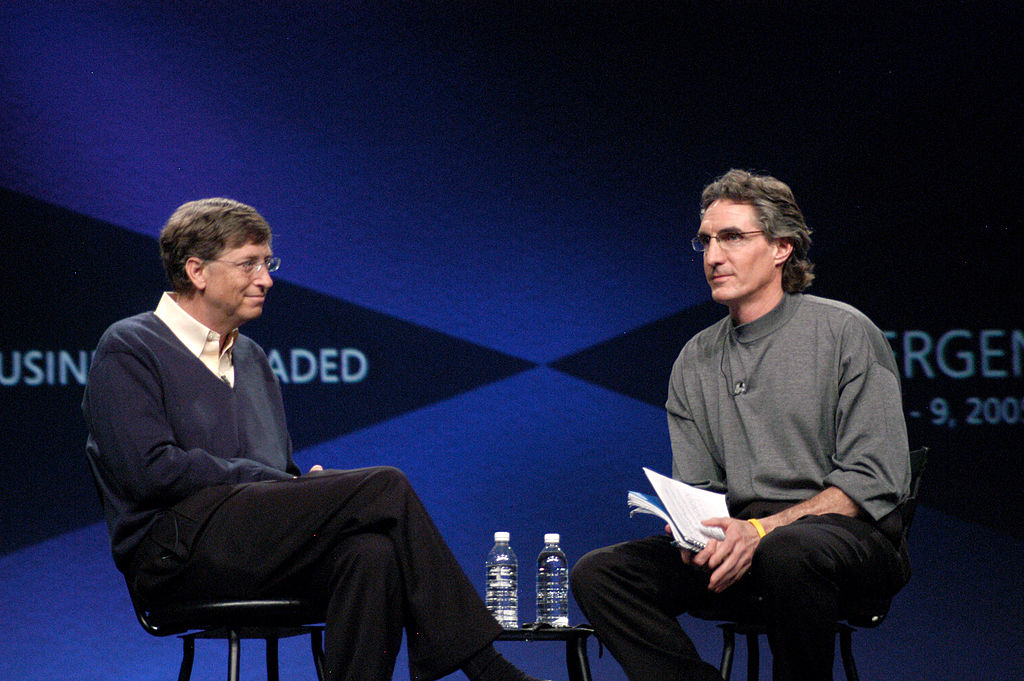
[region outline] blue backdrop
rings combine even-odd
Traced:
[[[791,183],[815,233],[816,292],[858,305],[887,332],[900,363],[912,442],[934,448],[911,544],[916,573],[881,628],[854,637],[864,678],[1013,679],[1024,656],[1018,614],[1024,607],[1020,437],[1024,429],[1024,341],[1020,265],[1024,244],[1016,197],[1021,169],[1020,22],[1011,3],[929,3],[926,11],[880,4],[608,2],[593,3],[51,2],[0,4],[0,455],[5,476],[0,539],[0,679],[161,679],[173,676],[180,650],[174,641],[151,639],[135,624],[122,580],[113,566],[86,462],[79,404],[90,352],[107,324],[155,305],[164,286],[154,237],[175,206],[189,199],[223,194],[253,205],[270,221],[282,263],[263,318],[244,329],[266,348],[283,385],[299,464],[341,467],[392,463],[408,473],[473,582],[483,589],[483,563],[494,530],[509,530],[523,566],[521,619],[533,620],[531,563],[546,532],[560,532],[570,561],[600,545],[661,530],[652,519],[628,518],[625,490],[645,487],[641,465],[669,472],[670,456],[662,406],[670,364],[687,337],[725,313],[709,301],[698,256],[689,249],[701,186],[732,166],[769,172]],[[537,675],[564,678],[560,650],[543,644],[503,644],[503,652]],[[286,676],[312,675],[304,643],[286,642],[281,657]],[[221,678],[225,657],[219,649],[200,652],[195,678]],[[617,664],[591,647],[596,679],[622,681]],[[715,659],[718,633],[708,625],[693,626],[699,648]],[[259,646],[248,646],[242,676],[262,674]],[[394,678],[408,678],[403,658]]]

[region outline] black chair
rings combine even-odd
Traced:
[[[196,639],[226,639],[229,644],[228,681],[239,681],[240,639],[264,639],[266,643],[266,660],[268,681],[279,681],[278,656],[278,639],[309,634],[316,672],[320,681],[325,679],[325,664],[323,648],[323,613],[302,600],[285,598],[253,600],[188,602],[153,608],[143,608],[133,594],[132,601],[138,621],[147,632],[155,636],[179,635],[183,642],[183,654],[178,681],[186,681],[190,679],[194,659]]]
[[[146,632],[157,637],[179,635],[183,642],[183,656],[179,672],[179,681],[189,681],[194,661],[196,639],[225,639],[229,642],[228,681],[239,681],[240,640],[263,638],[266,644],[266,661],[268,681],[279,681],[278,639],[309,634],[315,668],[319,681],[325,681],[325,658],[323,649],[324,611],[303,600],[291,598],[187,602],[152,608],[144,606],[129,586],[128,590],[137,620]],[[94,482],[102,504],[103,496],[94,470]]]
[[[888,614],[891,603],[889,599],[876,602],[852,602],[845,605],[845,619],[835,623],[835,631],[839,638],[841,657],[847,681],[859,681],[852,649],[852,634],[859,628],[873,628],[879,626]],[[762,622],[745,616],[739,619],[732,619],[717,624],[723,633],[723,647],[719,673],[725,681],[730,679],[735,649],[735,634],[745,635],[747,646],[747,681],[756,681],[759,676],[759,637],[766,634],[766,625]],[[906,539],[915,513],[922,475],[926,466],[929,449],[925,447],[910,452],[911,472],[910,495],[900,508],[902,518],[904,538]],[[722,613],[711,611],[693,611],[692,615],[705,620],[720,621],[729,618]]]

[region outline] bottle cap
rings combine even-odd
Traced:
[[[497,542],[509,542],[510,538],[510,533],[506,531],[499,531],[494,533],[494,540]]]
[[[544,543],[548,544],[553,543],[557,544],[560,540],[560,535],[557,533],[546,533],[544,536]]]

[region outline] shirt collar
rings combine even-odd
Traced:
[[[168,292],[164,292],[155,311],[155,315],[168,326],[175,335],[186,347],[191,354],[199,358],[208,343],[214,340],[219,348],[222,335],[210,329],[187,313],[175,300],[175,294]],[[223,352],[229,352],[233,346],[239,331],[235,329],[230,332]]]
[[[768,336],[783,326],[793,317],[800,305],[802,294],[798,293],[786,293],[778,305],[765,315],[745,324],[731,326],[730,331],[733,338],[741,343],[748,343]]]

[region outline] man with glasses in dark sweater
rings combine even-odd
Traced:
[[[186,203],[176,210],[160,233],[160,251],[173,291],[164,294],[155,310],[116,322],[103,334],[91,365],[83,406],[88,429],[87,455],[101,493],[114,558],[136,598],[149,606],[196,599],[239,599],[293,595],[324,604],[328,678],[337,681],[389,681],[405,629],[413,679],[432,680],[459,669],[476,681],[536,681],[511,665],[491,644],[502,630],[484,606],[402,472],[389,467],[336,471],[315,466],[304,476],[294,462],[279,385],[262,349],[237,329],[260,315],[280,261],[272,253],[270,228],[256,210],[233,200],[214,198]]]

